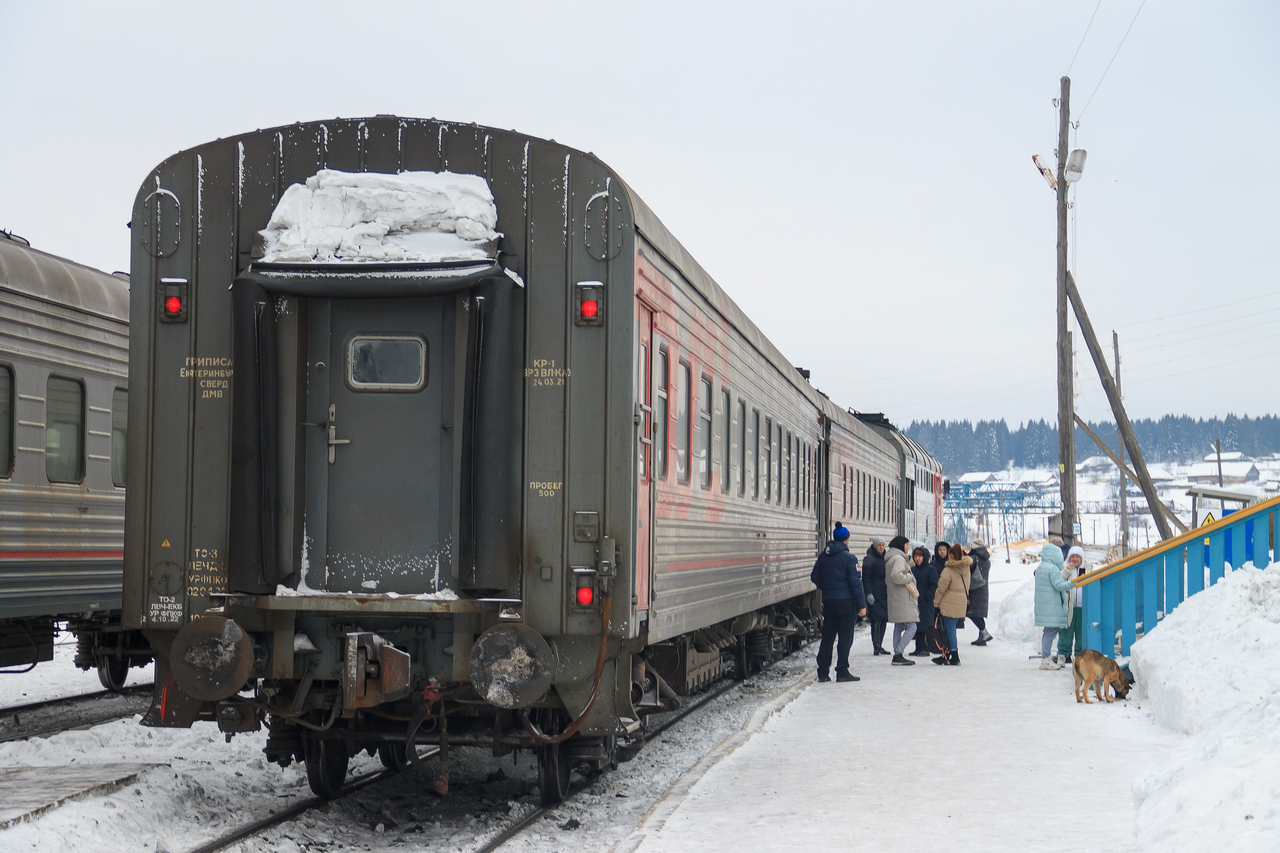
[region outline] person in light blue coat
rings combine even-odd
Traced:
[[[1052,543],[1046,543],[1041,550],[1041,560],[1035,572],[1035,625],[1043,628],[1041,647],[1042,669],[1056,669],[1062,666],[1055,658],[1049,657],[1060,630],[1069,626],[1068,597],[1073,581],[1063,573],[1064,561],[1062,550]]]

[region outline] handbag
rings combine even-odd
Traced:
[[[973,570],[971,574],[971,585],[973,589],[981,588],[986,585],[987,581],[983,575],[980,567],[975,562]]]
[[[950,651],[946,630],[942,622],[942,616],[940,612],[935,612],[935,618],[932,626],[925,630],[924,648],[932,654],[948,655]]]

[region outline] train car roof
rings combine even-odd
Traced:
[[[767,360],[774,365],[784,379],[806,397],[827,417],[852,429],[856,419],[828,398],[801,376],[795,367],[726,293],[665,226],[644,200],[606,163],[594,154],[567,146],[560,142],[502,129],[461,122],[396,116],[376,116],[359,118],[337,118],[256,130],[221,139],[171,155],[153,171],[176,159],[194,154],[207,145],[230,144],[252,136],[338,122],[357,124],[388,118],[401,122],[434,122],[443,126],[473,127],[488,134],[517,137],[527,141],[556,147],[563,151],[594,160],[610,172],[624,189],[633,212],[636,226],[644,238]],[[140,189],[139,198],[150,189],[145,185]]]
[[[941,473],[941,466],[935,458],[917,442],[898,429],[891,423],[883,413],[851,412],[858,421],[867,425],[887,436],[896,443],[904,456],[909,456],[917,463],[936,473]]]
[[[32,248],[19,239],[0,232],[0,287],[29,297],[127,323],[129,319],[129,284],[127,278],[112,274]]]

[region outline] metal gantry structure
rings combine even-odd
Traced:
[[[944,501],[944,529],[949,541],[969,542],[981,530],[998,530],[1005,542],[1022,537],[1027,515],[1052,516],[1062,512],[1062,503],[1058,494],[1044,491],[1026,482],[953,483]],[[1121,499],[1076,501],[1077,515],[1121,515]],[[1146,501],[1130,498],[1127,507],[1129,518],[1151,513]],[[1170,511],[1175,510],[1172,503],[1162,504]]]

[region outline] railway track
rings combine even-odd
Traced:
[[[113,721],[145,712],[150,704],[152,684],[130,686],[118,693],[106,690],[82,695],[32,703],[0,709],[0,743],[45,736]]]
[[[306,813],[344,799],[381,781],[395,778],[398,774],[392,770],[379,770],[356,777],[344,787],[339,797],[332,799],[313,797],[299,802],[273,815],[245,824],[199,846],[189,849],[185,853],[216,853],[266,830],[290,823]],[[597,774],[574,784],[562,802],[540,807],[506,826],[490,839],[474,849],[471,853],[492,853],[558,810],[565,804],[593,787],[600,778]],[[741,682],[729,680],[719,686],[715,686],[686,706],[663,716],[663,720],[647,732],[646,743],[651,742],[691,715],[735,689],[750,686],[754,677]],[[423,753],[424,760],[433,757],[437,751],[433,749]]]
[[[562,802],[543,806],[506,828],[472,853],[493,853],[512,839],[567,802],[580,794],[596,781],[596,776],[576,783]],[[700,697],[694,703],[673,713],[669,718],[647,733],[646,742],[652,740],[699,709],[745,683],[732,681]]]

